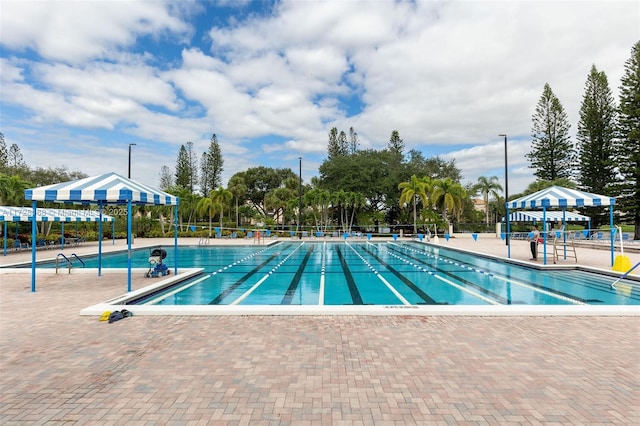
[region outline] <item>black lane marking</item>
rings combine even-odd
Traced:
[[[537,289],[546,291],[553,294],[588,304],[589,299],[584,299],[572,294],[567,293],[545,286],[541,285],[518,278],[518,280],[525,282],[528,285]],[[493,293],[487,290],[482,287],[447,272],[438,268],[433,267],[421,259],[414,257],[403,252],[400,252],[405,256],[438,270],[445,274],[457,279],[491,296]],[[510,280],[512,276],[506,275]],[[509,304],[517,302],[508,301]],[[508,283],[512,285],[517,285],[510,282]],[[453,259],[457,262],[460,263],[460,261]],[[473,272],[472,270],[467,272]],[[501,296],[497,296],[503,299]]]
[[[282,300],[281,304],[285,304],[290,305],[296,290],[298,288],[303,272],[314,249],[315,245],[311,245],[292,280]]]
[[[391,247],[390,250],[400,254],[405,257],[416,261],[435,270],[449,277],[457,280],[467,285],[492,298],[496,301],[502,304],[510,304],[515,303],[511,300],[506,298],[483,287],[461,277],[456,275],[453,273],[434,266],[426,262],[422,259],[413,256],[409,254],[394,247]],[[467,270],[463,272],[475,272],[473,271]]]
[[[362,305],[363,301],[360,294],[354,279],[345,260],[339,247],[335,247],[343,270],[344,275],[346,279],[353,303],[357,305]]]
[[[219,295],[208,304],[213,305],[220,304],[220,302],[247,280],[275,258],[279,256],[279,254],[275,253],[266,260],[233,284],[227,288]]]
[[[368,249],[363,247],[363,250],[369,254],[373,257],[382,265],[395,275],[402,282],[406,285],[420,297],[424,302],[418,304],[427,304],[436,305],[447,304],[438,302],[432,298],[426,293],[418,287],[410,280],[403,275],[393,267],[389,264],[384,261],[379,257]]]

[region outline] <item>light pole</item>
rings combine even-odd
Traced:
[[[300,240],[301,239],[302,231],[301,226],[301,222],[302,200],[302,174],[301,176],[302,169],[301,162],[303,157],[299,157],[299,200],[298,221],[298,225],[300,234],[299,235]]]
[[[506,237],[505,240],[507,246],[510,246],[510,227],[508,201],[509,194],[508,185],[508,177],[507,142],[507,134],[499,134],[498,136],[504,137],[504,150],[505,172],[505,201],[506,213],[505,217],[507,221]]]
[[[130,143],[128,147],[128,177],[130,180],[131,176],[131,147],[136,145],[136,143]]]

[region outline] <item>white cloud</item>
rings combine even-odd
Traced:
[[[202,2],[80,2],[46,1],[3,2],[0,20],[2,52],[2,104],[29,112],[14,120],[26,126],[69,126],[69,133],[86,134],[84,140],[112,141],[115,145],[130,136],[148,141],[149,148],[136,147],[159,171],[159,163],[173,165],[177,151],[167,155],[171,148],[192,140],[199,151],[206,149],[211,132],[217,134],[228,159],[225,175],[274,157],[287,163],[305,153],[305,166],[320,162],[326,149],[327,131],[334,126],[346,131],[353,125],[364,149],[385,147],[392,130],[398,129],[408,149],[418,147],[429,156],[429,147],[465,146],[441,157],[456,160],[466,180],[475,181],[479,175],[503,175],[499,133],[509,134],[510,187],[525,186],[534,178],[525,161],[532,112],[547,81],[566,108],[574,133],[586,77],[592,64],[606,72],[615,96],[631,47],[640,37],[640,5],[629,1],[561,2],[506,1],[496,2],[358,1],[308,2],[285,0],[273,4],[269,14],[246,14],[253,3],[223,3],[233,11],[210,28],[194,28],[191,22],[213,4]],[[112,131],[112,136],[90,134],[96,128]],[[359,98],[363,104],[344,105],[342,99]],[[270,143],[269,137],[286,142]],[[96,155],[88,149],[84,156]]]
[[[188,32],[188,26],[178,18],[170,16],[163,2],[154,2],[130,0],[126,2],[91,1],[73,2],[51,0],[25,1],[3,1],[0,23],[2,30],[2,43],[10,48],[20,50],[29,48],[35,50],[44,58],[74,63],[93,58],[108,56],[112,50],[133,45],[138,35],[159,35],[165,32],[182,35]]]

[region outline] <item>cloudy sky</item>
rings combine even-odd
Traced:
[[[357,130],[362,148],[385,148],[392,131],[397,129],[407,148],[421,150],[426,157],[454,158],[463,175],[463,183],[475,182],[480,175],[504,177],[504,140],[497,134],[508,133],[509,193],[520,192],[535,179],[523,156],[530,150],[531,115],[547,81],[562,103],[575,133],[585,81],[592,64],[607,74],[615,99],[632,45],[640,39],[640,1],[469,1],[303,0],[261,1],[221,0],[171,2],[122,0],[94,1],[0,0],[0,128],[7,144],[17,143],[30,167],[63,167],[93,175],[114,171],[127,176],[129,143],[132,147],[132,178],[157,187],[162,165],[174,168],[180,146],[191,140],[199,157],[215,132],[222,148],[225,181],[236,172],[259,165],[298,170],[298,157],[302,157],[304,181],[308,182],[326,156],[327,133],[333,126],[348,133],[350,126]]]

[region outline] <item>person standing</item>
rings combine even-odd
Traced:
[[[531,232],[528,235],[527,239],[530,243],[530,248],[532,256],[532,258],[528,260],[532,260],[536,261],[537,259],[537,254],[538,248],[537,246],[540,233],[537,227],[538,226],[533,225]]]

